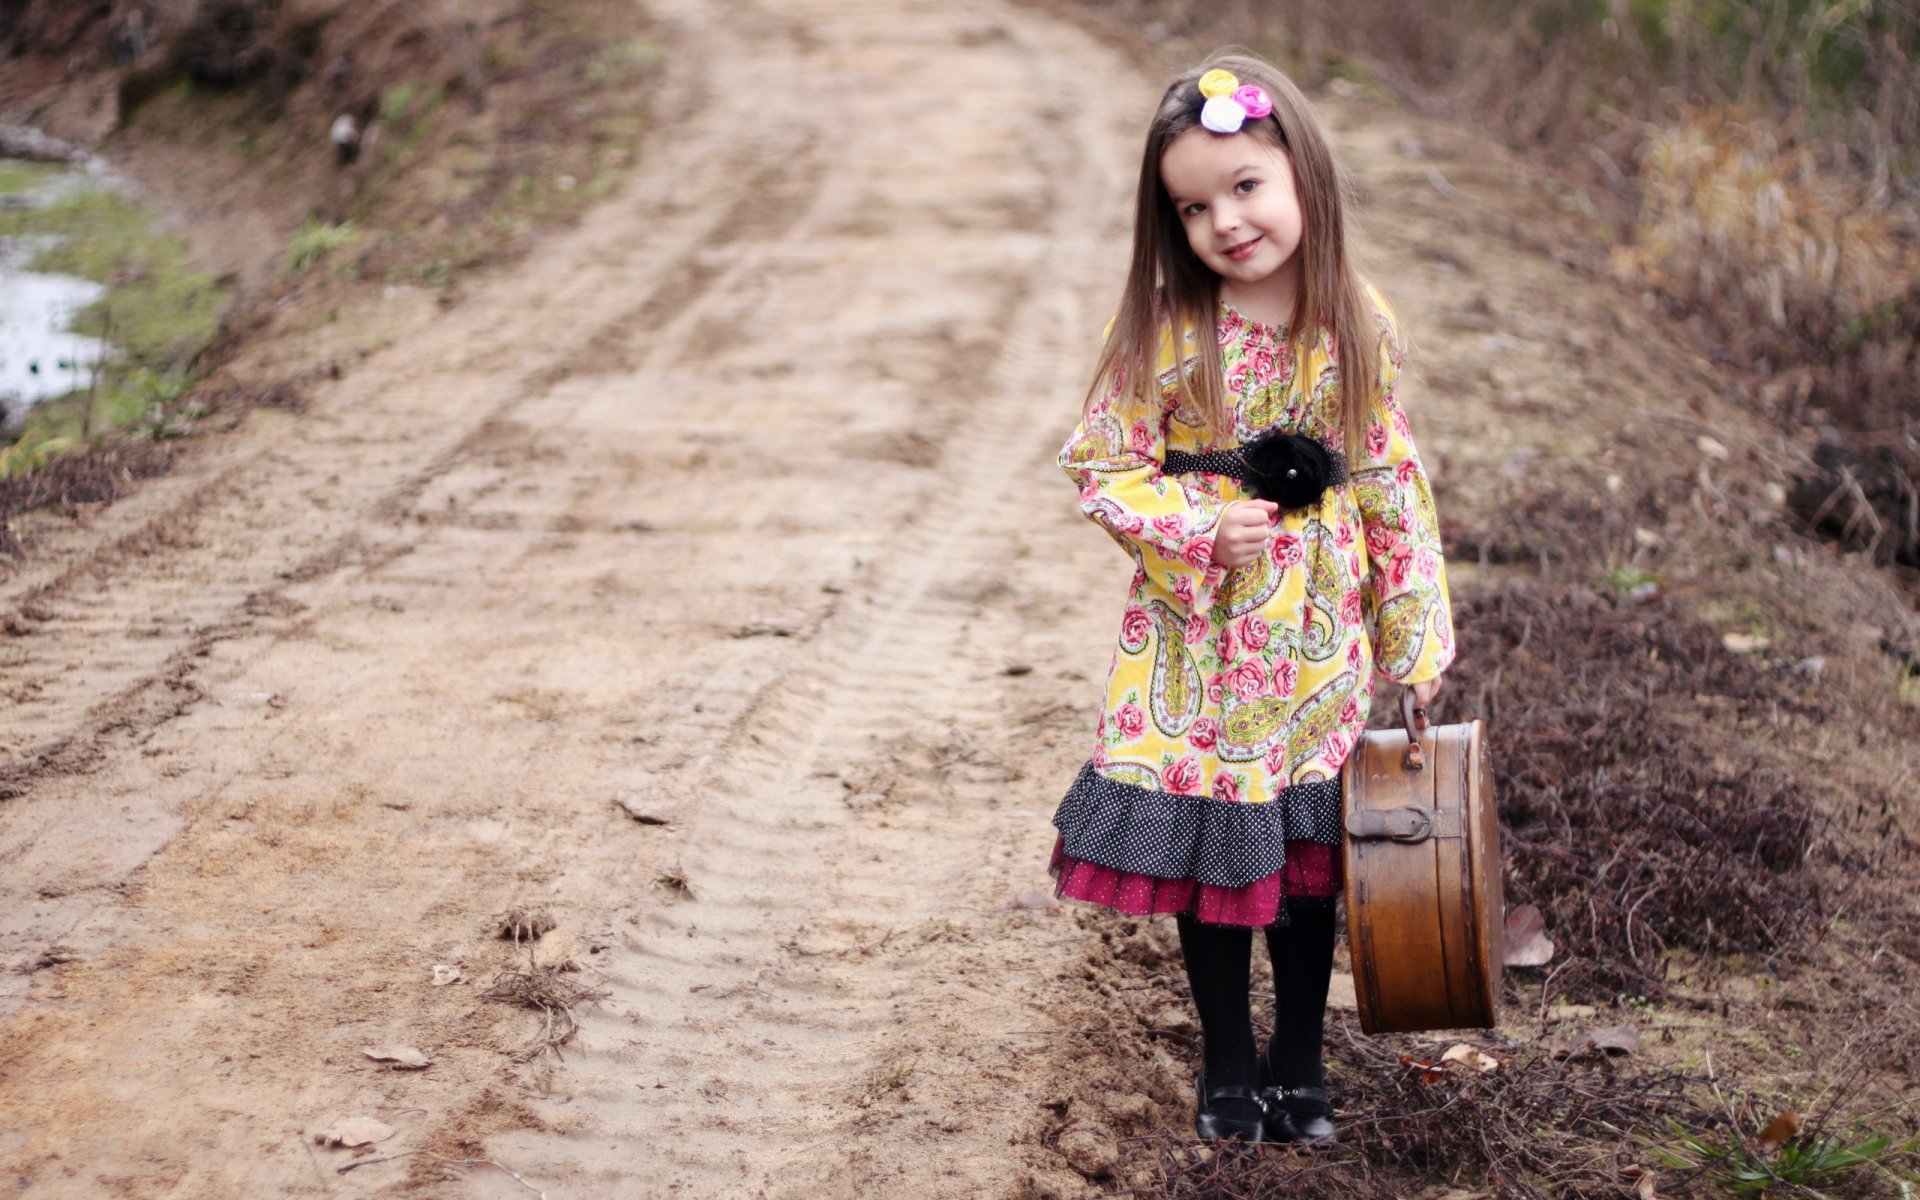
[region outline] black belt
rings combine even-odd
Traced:
[[[1307,436],[1269,432],[1245,448],[1195,453],[1177,450],[1166,450],[1162,470],[1170,474],[1207,473],[1228,476],[1248,485],[1258,497],[1279,502],[1283,508],[1306,508],[1317,504],[1325,489],[1346,483],[1350,476],[1344,455]],[[1255,451],[1255,461],[1273,466],[1274,473],[1263,473],[1249,462],[1248,450]]]

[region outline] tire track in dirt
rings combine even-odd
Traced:
[[[563,378],[592,357],[593,345],[630,327],[630,316],[604,322],[597,291],[640,293],[630,315],[671,307],[665,290],[703,273],[689,268],[721,225],[776,235],[783,216],[776,210],[714,212],[665,203],[674,182],[707,187],[760,161],[766,142],[736,135],[743,113],[709,106],[689,145],[633,198],[657,217],[636,240],[627,221],[601,219],[551,274],[568,281],[539,299],[555,344],[526,347],[548,361],[514,376],[472,368],[474,329],[500,329],[526,298],[501,286],[416,344],[388,353],[347,382],[332,411],[320,411],[294,444],[274,444],[277,429],[210,452],[215,461],[122,506],[108,520],[126,529],[75,556],[49,555],[12,576],[0,603],[15,637],[0,665],[0,692],[11,700],[4,758],[0,758],[0,802],[19,799],[39,778],[84,774],[142,746],[155,728],[186,713],[205,692],[193,679],[214,644],[262,630],[262,606],[272,610],[283,587],[352,568],[366,573],[414,549],[410,527],[434,517],[408,511],[430,483],[486,447],[543,380]],[[72,813],[15,813],[0,837],[0,865],[60,862]],[[60,896],[115,882],[173,829],[165,820],[151,826],[153,840],[119,845],[101,877],[61,884]],[[0,964],[16,968],[42,954],[49,930],[0,938]],[[706,82],[691,76],[665,102],[698,108]],[[450,420],[445,396],[493,399]],[[435,359],[457,365],[436,387],[419,362]],[[413,390],[440,392],[414,405],[387,399]],[[355,494],[342,496],[341,480],[352,479]]]
[[[617,952],[599,965],[614,992],[605,1016],[587,1016],[587,1047],[570,1057],[566,1103],[548,1118],[565,1135],[507,1135],[498,1152],[532,1173],[597,1194],[630,1185],[637,1148],[659,1193],[865,1195],[942,1141],[952,1177],[941,1194],[978,1194],[1004,1185],[1020,1166],[1004,1145],[1035,1120],[1030,1110],[992,1106],[1000,1075],[981,1075],[977,1042],[1002,1055],[1046,1029],[1030,1009],[1034,980],[1011,977],[966,989],[946,985],[940,958],[997,920],[1006,877],[979,870],[999,846],[977,844],[1003,785],[1018,776],[992,744],[1006,736],[998,689],[929,685],[983,672],[967,631],[999,588],[1010,532],[1027,523],[1036,484],[1059,491],[1044,460],[1056,431],[1029,424],[1032,399],[1073,389],[1089,327],[1078,296],[1111,226],[1095,217],[1112,203],[1111,178],[1125,175],[1103,113],[1049,129],[1017,102],[986,115],[972,106],[978,160],[950,172],[1004,180],[1007,203],[1029,203],[1052,219],[1016,238],[981,237],[1003,248],[1001,301],[985,315],[1000,344],[960,342],[932,374],[959,394],[914,416],[941,436],[934,477],[917,480],[890,522],[907,549],[882,548],[857,578],[864,605],[836,605],[743,710],[717,725],[736,731],[712,752],[648,782],[656,796],[694,790],[700,797],[674,866],[692,898],[634,913]],[[898,29],[889,6],[818,5],[788,14],[850,61],[878,101],[948,68],[924,61],[896,76],[870,63],[897,52]],[[968,31],[998,41],[993,90],[1014,96],[1064,48],[996,21],[994,9],[942,9],[915,28],[925,45],[963,44]],[[884,203],[825,201],[766,262],[748,254],[752,268],[806,269],[810,242],[831,236],[843,208],[882,223],[912,210],[869,182]],[[908,1081],[926,1093],[911,1133],[885,1152],[858,1143]],[[826,176],[859,182],[881,177],[860,159],[899,152],[889,143],[839,148]],[[956,293],[931,269],[921,285],[929,293]],[[940,778],[973,767],[971,787]],[[725,349],[708,362],[726,372]]]
[[[818,1131],[795,1185],[823,1195],[908,1170],[929,1137],[953,1143],[955,1195],[999,1185],[1019,1169],[1004,1143],[1036,1118],[987,1103],[1049,1027],[1027,979],[992,981],[982,933],[1029,919],[996,908],[1031,865],[1043,811],[1008,807],[1003,725],[1020,620],[997,607],[1034,596],[1000,566],[1039,489],[1060,491],[1045,457],[1059,430],[1026,419],[1079,374],[1089,329],[1080,295],[1113,223],[1109,119],[1032,104],[1048,55],[1084,56],[1084,41],[993,9],[871,4],[784,10],[746,41],[741,60],[807,100],[791,114],[703,108],[632,190],[564,241],[316,400],[293,441],[276,420],[207,452],[208,465],[109,514],[125,534],[197,511],[193,544],[146,557],[85,550],[8,589],[54,606],[93,588],[103,617],[47,621],[5,670],[42,705],[40,747],[65,736],[87,773],[27,772],[0,828],[18,878],[60,882],[10,906],[3,937],[19,1012],[0,1026],[7,1092],[36,1106],[0,1119],[0,1157],[32,1195],[328,1194],[298,1138],[330,1113],[408,1113],[412,1144],[518,1153],[582,1190],[642,1194],[677,1177],[698,1195],[755,1186]],[[456,960],[478,981],[514,960],[485,936],[487,913],[517,899],[548,901],[564,920],[539,953],[600,967],[620,988],[554,1084],[573,1103],[537,1102],[537,1075],[501,1069],[527,1018],[423,983],[428,963]],[[178,677],[190,699],[114,742],[87,699],[107,679],[128,696]],[[432,1071],[403,1078],[360,1069],[357,1044],[396,1038],[432,1047]],[[438,1193],[430,1160],[357,1171],[364,1190]],[[670,14],[687,46],[718,55],[727,32],[691,3]],[[624,789],[670,804],[666,833],[631,825],[607,801]],[[195,634],[122,648],[130,613],[161,611]],[[123,1114],[160,1095],[169,1113],[209,1115],[194,1133]],[[884,99],[939,78],[903,132]],[[914,1131],[877,1156],[858,1131],[905,1120]],[[633,1101],[623,1080],[656,1068],[676,1083]],[[702,207],[732,179],[755,181],[756,198]],[[651,884],[677,868],[695,889],[681,902]],[[117,653],[80,681],[52,666]],[[767,170],[795,146],[816,146],[812,162]],[[745,1107],[704,1126],[718,1092]],[[1008,228],[1003,213],[1046,213],[1040,228]],[[512,1184],[476,1175],[447,1194]],[[587,1152],[607,1132],[619,1153]]]

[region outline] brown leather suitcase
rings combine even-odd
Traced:
[[[1504,917],[1499,834],[1483,723],[1429,727],[1409,691],[1403,699],[1404,730],[1368,731],[1343,768],[1345,816],[1345,893],[1356,996],[1362,1028],[1368,1033],[1493,1027],[1503,963]]]

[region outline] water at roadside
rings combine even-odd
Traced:
[[[38,402],[86,387],[108,351],[108,345],[98,339],[70,332],[68,327],[78,312],[107,294],[104,285],[73,277],[29,271],[24,265],[40,252],[42,238],[0,238],[0,407],[11,421]]]
[[[27,269],[34,259],[59,240],[42,235],[0,236],[0,426],[14,425],[37,403],[88,387],[111,348],[104,341],[72,332],[69,327],[80,312],[107,293],[105,285],[81,278]],[[0,159],[0,210],[38,209],[80,188],[102,186],[79,171],[54,171]]]

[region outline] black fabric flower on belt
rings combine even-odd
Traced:
[[[1272,501],[1285,511],[1316,506],[1327,488],[1343,480],[1345,474],[1333,452],[1316,438],[1270,430],[1240,449],[1247,471],[1242,480],[1257,498]]]

